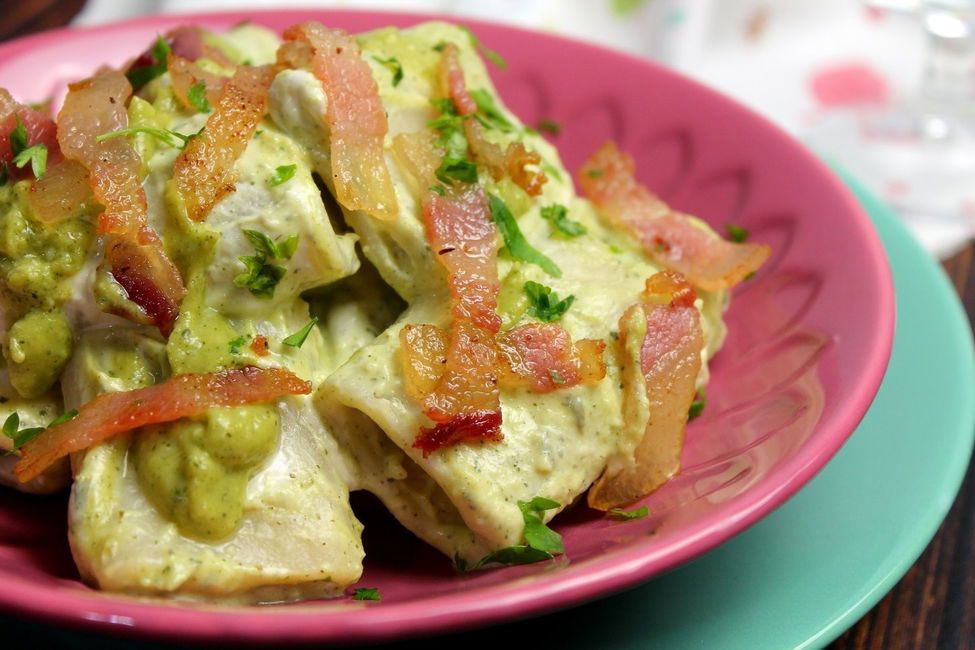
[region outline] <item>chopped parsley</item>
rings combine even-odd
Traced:
[[[518,500],[517,504],[523,515],[525,544],[506,547],[492,552],[479,560],[471,569],[478,569],[490,564],[514,565],[532,563],[552,558],[555,555],[565,553],[561,535],[547,526],[542,520],[543,511],[560,507],[559,502],[543,497],[536,497],[527,502]],[[462,571],[468,570],[466,563],[455,557],[455,565]]]
[[[52,427],[72,419],[78,415],[78,410],[72,409],[62,414],[53,420],[45,427],[32,427],[20,429],[20,417],[17,412],[13,412],[7,417],[2,426],[2,434],[13,441],[13,447],[8,454],[21,448],[23,445],[32,440],[45,431]]]
[[[213,111],[207,97],[206,90],[206,85],[204,80],[199,80],[191,86],[187,92],[187,97],[192,106],[201,112],[208,113]]]
[[[149,135],[172,147],[182,149],[192,140],[202,134],[205,127],[201,128],[197,133],[187,135],[175,131],[147,126],[135,126],[121,129],[96,136],[96,143],[110,138],[134,135],[141,133]]]
[[[167,62],[171,49],[168,43],[162,36],[158,36],[157,39],[150,52],[152,62],[132,68],[125,73],[127,78],[135,91],[154,79],[164,74],[167,70]]]
[[[297,168],[296,164],[277,166],[274,173],[269,179],[268,182],[270,186],[277,186],[282,184],[293,178],[296,172]]]
[[[29,162],[33,174],[38,180],[45,174],[48,154],[48,150],[45,144],[36,144],[28,147],[28,137],[26,128],[19,115],[16,115],[16,126],[9,136],[10,147],[13,157],[12,162],[19,168],[24,168]]]
[[[552,120],[546,119],[540,119],[536,125],[536,129],[540,132],[548,133],[554,136],[560,135],[561,129],[561,125]]]
[[[698,390],[694,399],[689,407],[688,416],[688,420],[692,420],[701,415],[706,405],[706,400],[704,392],[702,390]]]
[[[491,217],[501,233],[509,255],[515,259],[537,265],[554,277],[561,277],[562,273],[559,267],[549,258],[532,246],[525,238],[512,214],[503,200],[493,194],[488,194],[489,205]]]
[[[362,600],[379,601],[382,599],[378,588],[356,588],[352,595],[352,600]]]
[[[239,355],[241,352],[241,347],[245,345],[250,337],[242,335],[234,339],[229,342],[229,352],[233,355]]]
[[[395,87],[402,81],[404,75],[402,65],[395,56],[384,59],[376,56],[371,57],[390,71],[392,75],[392,86]]]
[[[567,237],[576,237],[587,233],[587,229],[583,224],[568,218],[568,210],[564,205],[558,204],[541,207],[540,216],[550,222],[554,232]]]
[[[513,131],[514,126],[505,116],[495,101],[494,97],[490,93],[484,89],[475,89],[468,91],[478,108],[477,116],[486,127],[493,127],[505,132]]]
[[[473,183],[478,181],[477,169],[475,163],[468,158],[468,142],[464,133],[462,116],[460,116],[452,100],[448,98],[431,100],[432,104],[440,111],[441,115],[427,124],[438,134],[435,144],[444,149],[444,156],[435,173],[438,180],[447,185],[452,185],[454,181]]]
[[[643,518],[649,515],[649,509],[646,505],[636,509],[627,511],[620,508],[612,508],[607,514],[608,517],[619,520],[633,520]]]
[[[442,184],[438,184],[427,188],[431,191],[441,196],[446,196],[446,188]]]
[[[528,313],[542,322],[553,322],[561,318],[575,300],[575,295],[570,295],[561,300],[551,288],[533,281],[526,281],[523,288],[530,301]]]
[[[298,243],[298,235],[292,235],[280,244],[275,243],[270,237],[258,231],[244,229],[243,233],[255,248],[257,255],[249,256],[242,256],[238,258],[244,265],[247,271],[234,277],[235,287],[246,288],[254,295],[261,298],[271,298],[277,285],[286,273],[286,269],[281,266],[269,263],[269,260],[287,260],[294,254]]]
[[[500,69],[506,69],[507,65],[505,60],[496,52],[485,47],[481,41],[477,37],[470,28],[463,25],[459,25],[469,36],[471,46],[480,52],[483,56],[491,61]]]
[[[603,169],[591,168],[586,171],[587,175],[592,178],[599,178],[603,176]]]
[[[727,224],[726,228],[728,235],[730,241],[737,243],[743,243],[748,239],[749,233],[747,229],[733,224]]]
[[[561,373],[556,370],[552,369],[548,369],[548,373],[550,378],[552,379],[553,383],[561,385],[566,383],[567,381]]]
[[[318,322],[318,317],[313,317],[301,330],[284,338],[282,342],[286,345],[297,348],[301,347],[309,335],[312,329]]]

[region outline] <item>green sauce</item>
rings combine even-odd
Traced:
[[[211,409],[203,416],[167,424],[144,427],[135,437],[129,453],[141,487],[156,508],[165,516],[178,525],[184,535],[208,541],[218,540],[232,534],[243,516],[247,482],[277,446],[279,427],[277,409],[273,404]]]

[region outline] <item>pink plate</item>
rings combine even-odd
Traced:
[[[0,508],[0,605],[5,613],[65,625],[146,638],[231,642],[364,641],[440,632],[499,622],[568,606],[636,584],[707,551],[745,529],[785,501],[821,469],[847,439],[871,403],[886,368],[894,329],[893,288],[888,264],[876,232],[852,195],[822,163],[766,121],[717,93],[645,61],[579,42],[487,23],[468,22],[486,46],[503,54],[509,68],[492,71],[503,98],[530,125],[547,118],[563,126],[554,140],[572,170],[602,141],[612,139],[635,157],[641,179],[682,210],[702,216],[720,230],[732,223],[749,229],[752,240],[771,243],[775,254],[758,275],[737,289],[728,317],[730,337],[715,362],[705,413],[688,427],[683,474],[647,500],[652,516],[629,522],[613,522],[581,506],[562,515],[554,525],[565,537],[566,557],[554,562],[460,575],[447,560],[404,533],[387,517],[362,503],[368,557],[361,585],[380,588],[382,603],[342,600],[250,608],[178,604],[96,592],[79,583],[66,542],[64,499],[39,499],[5,492]],[[277,11],[152,17],[109,26],[59,30],[0,45],[0,83],[24,102],[44,99],[103,63],[117,65],[144,49],[158,33],[184,22],[221,30],[246,18],[279,30],[310,18],[355,32],[388,25],[409,26],[430,16],[360,12]]]

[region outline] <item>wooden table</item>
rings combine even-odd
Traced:
[[[942,648],[956,650],[975,647],[975,463],[970,468],[952,509],[927,549],[895,588],[869,613],[830,647],[836,650],[894,650]],[[0,15],[0,41],[67,24],[84,4],[84,0],[17,0],[6,3]],[[965,306],[970,322],[975,322],[975,242],[943,264]]]

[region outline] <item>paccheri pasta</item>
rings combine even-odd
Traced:
[[[466,569],[549,558],[563,549],[545,522],[585,494],[589,506],[607,512],[637,502],[677,473],[688,411],[707,378],[707,362],[722,344],[728,289],[758,269],[770,251],[762,244],[725,241],[700,220],[674,211],[635,180],[632,161],[609,143],[593,153],[577,176],[582,198],[552,145],[506,109],[491,83],[475,38],[463,27],[433,21],[402,30],[387,28],[356,36],[315,23],[296,25],[279,36],[249,23],[219,35],[191,27],[174,29],[121,69],[104,68],[70,86],[56,120],[0,91],[0,275],[3,287],[3,430],[11,455],[1,478],[18,489],[51,493],[70,484],[69,537],[82,578],[104,590],[220,601],[267,602],[340,595],[362,575],[361,526],[348,502],[352,490],[373,492],[405,527]]]

